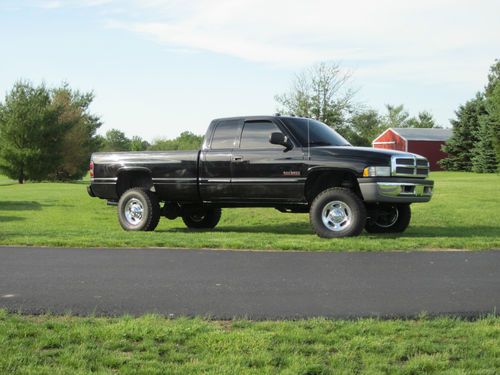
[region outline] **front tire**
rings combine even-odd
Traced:
[[[160,218],[160,207],[157,196],[153,192],[139,188],[133,188],[126,191],[120,198],[118,205],[118,220],[123,229],[129,231],[153,231],[158,225]]]
[[[407,228],[411,220],[411,209],[409,204],[395,204],[393,205],[385,206],[374,212],[373,216],[368,219],[366,223],[365,230],[370,233],[403,233]]]
[[[313,201],[310,208],[310,220],[312,228],[319,237],[326,238],[331,238],[355,236],[359,235],[362,231],[365,225],[366,219],[366,209],[364,203],[355,193],[348,189],[336,187],[322,191]]]
[[[185,224],[188,228],[195,229],[213,229],[217,225],[220,220],[221,216],[221,208],[207,208],[185,213],[182,215],[182,219]]]

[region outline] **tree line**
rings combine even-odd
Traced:
[[[184,131],[177,137],[173,139],[161,138],[157,138],[151,143],[138,136],[133,136],[132,138],[128,138],[125,133],[117,129],[111,129],[102,137],[98,136],[100,146],[99,151],[157,151],[180,150],[192,150],[199,149],[203,140],[203,136],[195,134],[189,131]]]

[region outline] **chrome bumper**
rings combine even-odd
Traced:
[[[432,180],[398,179],[400,178],[391,180],[389,179],[380,180],[372,179],[368,180],[364,179],[358,179],[359,184],[362,195],[365,202],[382,202],[403,203],[428,202],[432,196],[434,184]]]

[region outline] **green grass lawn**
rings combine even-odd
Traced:
[[[41,316],[31,317],[8,314],[0,309],[0,374],[85,374],[89,373],[152,374],[312,374],[497,374],[500,367],[500,318],[488,317],[473,322],[449,318],[386,321],[367,319],[352,321],[341,321],[318,319],[294,321],[264,322],[235,321],[223,322],[181,318],[171,320],[156,316],[109,318],[89,318]]]
[[[220,223],[214,231],[188,231],[180,219],[172,221],[163,218],[155,232],[149,233],[124,232],[117,222],[116,207],[106,206],[105,201],[90,198],[85,191],[85,183],[62,184],[44,183],[29,183],[21,185],[0,177],[0,245],[24,245],[118,247],[126,246],[139,247],[200,247],[215,248],[325,250],[330,251],[351,250],[374,251],[422,249],[479,249],[500,248],[500,175],[441,172],[431,176],[436,182],[435,194],[430,204],[413,204],[413,219],[410,227],[403,235],[370,235],[366,233],[356,238],[326,240],[313,235],[307,214],[283,214],[273,209],[225,209]]]

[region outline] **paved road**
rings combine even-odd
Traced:
[[[29,313],[45,312],[107,315],[136,314],[155,312],[167,315],[199,315],[221,318],[246,317],[255,319],[292,318],[316,316],[337,317],[380,316],[413,316],[425,311],[431,315],[447,313],[472,316],[500,310],[500,251],[470,252],[354,253],[258,252],[240,251],[137,249],[59,249],[37,248],[0,248],[0,308]]]

